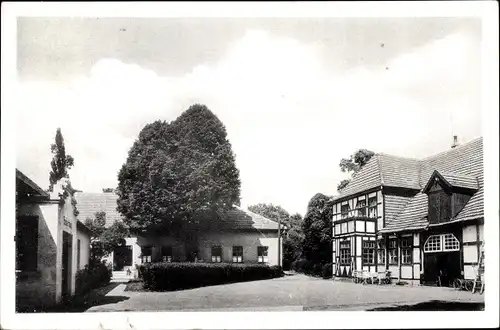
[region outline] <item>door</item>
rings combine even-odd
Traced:
[[[451,286],[454,279],[461,277],[460,260],[460,253],[458,250],[453,252],[446,252],[426,253],[424,256],[424,275],[425,283],[429,285],[439,285],[438,278],[441,282],[441,286]]]
[[[72,235],[68,233],[63,231],[63,240],[62,263],[62,295],[63,299],[67,299],[69,297],[71,290],[71,260],[72,254],[71,256],[72,248]]]
[[[116,271],[123,271],[125,267],[130,266],[128,267],[132,266],[132,247],[130,246],[119,246],[121,247],[117,247],[114,251],[113,262],[115,272]]]

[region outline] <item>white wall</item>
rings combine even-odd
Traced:
[[[80,230],[77,230],[77,237],[80,241],[80,268],[76,270],[84,269],[87,264],[89,263],[90,251],[90,236],[86,233]]]
[[[47,304],[55,303],[59,301],[58,294],[60,297],[60,280],[58,277],[58,253],[60,242],[58,239],[59,235],[58,217],[59,205],[56,203],[39,204],[35,203],[29,203],[19,206],[18,213],[19,216],[34,216],[38,217],[38,238],[37,261],[37,267],[38,277],[25,282],[21,281],[16,281],[16,294],[20,297],[32,297]]]
[[[463,227],[463,242],[476,242],[477,240],[477,230],[476,225],[469,225],[471,226],[467,226]]]
[[[255,263],[258,262],[257,247],[260,246],[268,246],[268,264],[273,265],[278,265],[278,239],[277,232],[231,232],[233,233],[227,232],[223,233],[208,233],[199,237],[199,257],[204,261],[211,262],[211,247],[214,245],[221,245],[223,249],[223,261],[228,262],[232,262],[232,246],[243,246],[243,262]],[[281,239],[281,249],[280,254],[281,260],[283,254],[282,243]]]

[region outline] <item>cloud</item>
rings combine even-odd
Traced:
[[[449,116],[452,110],[455,120],[455,132],[465,140],[479,135],[479,91],[476,85],[478,64],[473,61],[480,52],[465,34],[456,34],[400,55],[378,68],[359,67],[336,74],[322,61],[323,49],[316,44],[304,44],[289,38],[279,38],[263,31],[249,31],[243,38],[234,44],[216,64],[195,66],[190,74],[179,77],[163,77],[134,64],[127,64],[115,59],[103,59],[96,63],[88,75],[64,82],[24,82],[18,84],[16,109],[17,119],[17,165],[43,187],[48,185],[50,147],[57,127],[61,127],[68,151],[75,159],[75,167],[71,172],[73,186],[86,191],[98,191],[102,188],[116,186],[116,176],[141,128],[147,123],[157,119],[173,120],[191,104],[197,102],[206,104],[226,125],[241,174],[243,204],[270,202],[280,204],[292,212],[305,213],[308,200],[317,192],[335,194],[337,183],[346,176],[338,168],[339,160],[360,148],[411,156],[424,156],[448,147],[451,139]]]

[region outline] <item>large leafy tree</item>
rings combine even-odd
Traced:
[[[51,162],[51,170],[49,176],[49,183],[50,181],[49,191],[53,191],[53,187],[60,179],[69,177],[68,171],[74,164],[74,160],[72,156],[66,153],[64,141],[60,128],[57,128],[56,133],[55,139],[55,143],[51,145],[51,152],[53,155]]]
[[[277,205],[263,203],[259,203],[248,207],[249,210],[277,222],[280,220],[282,224],[286,226],[286,233],[282,233],[283,241],[283,268],[288,269],[293,261],[298,259],[302,253],[302,242],[304,238],[302,231],[302,216],[297,213],[291,215],[284,209],[281,206]]]
[[[235,164],[235,158],[223,124],[205,105],[195,104],[188,109],[172,122],[157,121],[145,126],[130,150],[126,162],[122,167],[118,176],[118,211],[124,216],[124,220],[131,230],[177,230],[188,227],[195,227],[201,222],[211,220],[216,213],[230,209],[233,204],[240,205],[240,185],[239,172]]]
[[[331,197],[318,193],[312,197],[308,205],[308,209],[303,222],[302,227],[304,234],[303,246],[302,247],[304,258],[315,264],[321,264],[330,263],[332,259],[332,224],[333,206]]]
[[[374,152],[366,149],[359,149],[348,158],[344,158],[340,160],[339,166],[342,172],[351,173],[353,177],[357,172],[359,172],[362,167],[368,163],[368,162],[375,154]],[[338,184],[337,189],[339,191],[343,189],[350,181],[350,179],[344,179]]]
[[[125,239],[128,235],[128,230],[122,221],[116,221],[110,227],[106,227],[106,212],[96,212],[93,218],[87,218],[84,223],[92,231],[90,257],[91,261],[99,263],[104,256],[108,256],[115,248],[124,244],[125,243]]]

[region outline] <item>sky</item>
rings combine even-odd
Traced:
[[[19,18],[17,26],[17,84],[15,89],[16,135],[16,166],[43,188],[47,188],[51,156],[50,147],[58,127],[62,130],[67,152],[75,158],[75,165],[70,174],[73,187],[86,192],[98,192],[117,185],[117,173],[126,159],[128,151],[144,125],[155,120],[173,120],[194,103],[203,103],[218,116],[226,127],[240,173],[242,204],[271,203],[280,205],[290,212],[305,213],[308,201],[316,192],[335,196],[337,184],[349,175],[340,171],[338,163],[360,148],[407,157],[425,157],[449,148],[455,134],[462,144],[481,135],[481,20],[472,18],[232,18]]]

